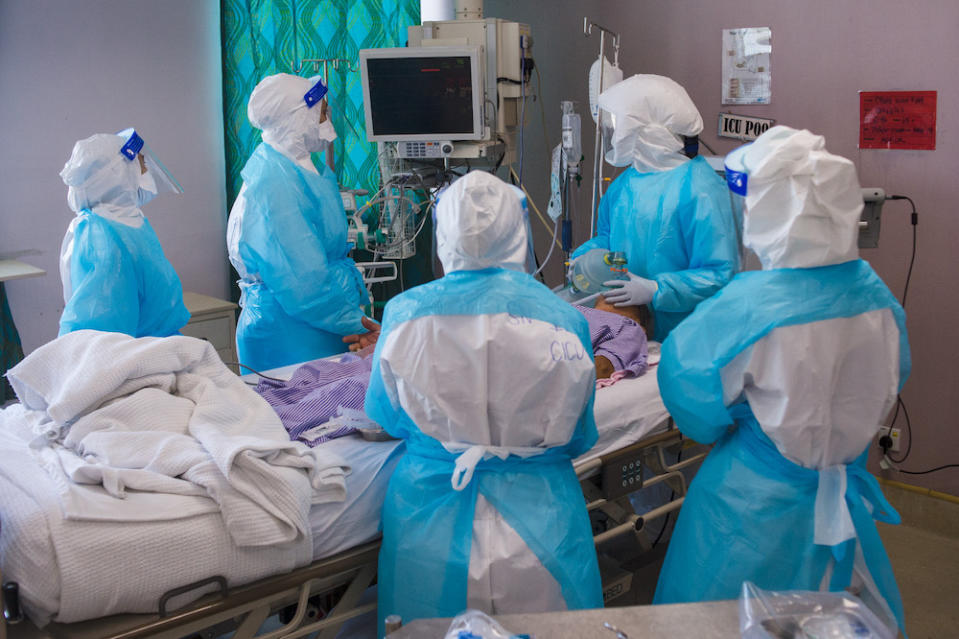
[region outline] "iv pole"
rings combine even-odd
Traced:
[[[323,73],[322,78],[329,88],[330,83],[329,66],[332,63],[334,71],[339,71],[341,64],[345,65],[348,72],[355,72],[359,69],[358,65],[346,59],[340,58],[320,58],[318,59],[301,59],[298,68],[295,61],[291,64],[292,71],[298,75],[302,72],[307,63],[311,63],[314,75],[318,72],[321,63],[323,67]],[[333,146],[330,144],[325,153],[327,166],[332,170],[335,170]],[[352,123],[349,119],[344,119],[357,137],[360,137]]]
[[[594,159],[590,227],[590,239],[595,235],[595,223],[603,168],[601,155],[602,141],[601,113],[597,106],[596,129],[594,147]],[[600,41],[598,61],[599,65],[599,78],[597,96],[603,92],[604,88],[603,84],[605,73],[605,37],[607,33],[613,37],[614,57],[613,66],[618,68],[618,58],[620,43],[620,38],[619,34],[590,21],[584,16],[584,34],[587,38],[591,34],[593,26],[600,31]]]

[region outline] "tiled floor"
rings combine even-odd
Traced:
[[[906,625],[910,639],[934,639],[959,637],[959,529],[954,536],[946,536],[909,526],[878,525],[903,597]]]
[[[908,525],[892,526],[880,523],[879,528],[903,597],[907,628],[910,639],[942,639],[959,637],[959,528],[952,534],[943,534]],[[634,571],[634,590],[617,601],[613,605],[639,605],[651,603],[662,560],[661,552],[645,565],[639,560],[629,567]],[[921,496],[905,496],[900,499],[929,499]],[[950,508],[941,504],[932,504],[933,509]],[[897,503],[897,509],[907,510]]]

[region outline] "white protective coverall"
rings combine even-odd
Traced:
[[[67,202],[76,215],[71,221],[61,243],[60,268],[65,306],[60,323],[60,334],[85,329],[124,333],[136,337],[150,336],[163,337],[177,334],[191,317],[184,304],[181,283],[172,265],[164,255],[159,239],[140,208],[162,192],[182,193],[180,186],[166,171],[134,130],[128,129],[118,134],[96,134],[77,142],[60,175],[68,187]]]
[[[474,172],[458,180],[442,195],[437,210],[437,251],[447,276],[404,293],[388,302],[365,406],[369,415],[393,435],[407,440],[407,452],[391,479],[385,506],[379,580],[379,615],[400,614],[404,620],[457,614],[469,606],[494,614],[545,611],[602,606],[602,596],[588,516],[571,460],[591,447],[597,437],[592,412],[595,375],[587,326],[582,315],[524,272],[527,248],[526,228],[519,200],[509,186],[488,173]]]
[[[684,153],[684,136],[697,136],[704,126],[700,114],[685,90],[673,80],[664,76],[641,74],[615,84],[599,96],[599,107],[609,116],[613,129],[606,137],[609,143],[605,156],[610,165],[630,167],[612,182],[599,204],[596,235],[578,247],[572,255],[575,260],[594,248],[624,252],[628,261],[628,279],[608,281],[604,299],[618,306],[649,305],[655,318],[653,339],[660,341],[702,301],[719,291],[739,269],[739,235],[727,188],[702,156],[690,160]]]
[[[238,354],[242,363],[259,371],[345,352],[344,336],[364,332],[362,307],[369,299],[360,274],[349,254],[347,221],[334,172],[326,166],[314,166],[310,153],[322,151],[337,137],[328,117],[324,117],[326,88],[318,78],[307,79],[283,73],[265,77],[254,89],[247,109],[252,126],[262,129],[262,143],[258,145],[242,170],[244,183],[231,211],[227,232],[228,256],[240,276],[242,310],[237,323]]]
[[[655,603],[667,603],[736,598],[746,580],[769,590],[842,590],[855,581],[864,585],[860,594],[879,614],[902,627],[902,605],[894,578],[873,519],[898,524],[898,516],[883,497],[876,481],[864,468],[865,451],[878,432],[911,368],[902,307],[868,264],[858,258],[857,239],[862,200],[854,164],[828,152],[820,136],[778,125],[726,157],[727,175],[732,190],[745,196],[744,243],[759,255],[763,270],[739,274],[677,327],[663,345],[658,377],[664,402],[681,430],[696,441],[716,444],[691,484],[661,572]]]

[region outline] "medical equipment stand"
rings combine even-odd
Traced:
[[[602,161],[601,152],[603,147],[602,142],[602,119],[601,114],[597,109],[596,128],[594,147],[594,162],[590,225],[590,239],[595,235],[595,229],[596,211],[601,194],[599,192],[602,179]],[[600,30],[600,41],[598,61],[599,67],[599,77],[597,97],[604,89],[603,84],[605,72],[605,37],[607,33],[613,38],[614,54],[613,66],[618,68],[618,58],[620,43],[620,35],[590,21],[584,16],[584,35],[588,37],[594,27]]]
[[[346,72],[355,73],[359,69],[358,64],[342,58],[319,58],[315,59],[301,59],[298,68],[294,61],[291,65],[292,70],[297,75],[301,73],[306,63],[312,64],[313,72],[315,75],[319,70],[320,63],[323,65],[323,73],[322,77],[328,88],[330,83],[330,77],[328,73],[328,69],[331,63],[335,72],[340,71],[340,64],[346,64]],[[326,162],[329,168],[335,171],[335,167],[333,145],[330,143],[324,153],[326,158]],[[345,117],[344,120],[351,129],[358,139],[364,139],[356,130],[352,122]]]
[[[573,179],[580,180],[581,140],[581,120],[575,110],[573,101],[561,101],[562,116],[562,133],[560,169],[562,213],[561,228],[562,248],[564,255],[564,262],[568,264],[570,254],[572,250],[572,227],[570,211],[570,183]]]

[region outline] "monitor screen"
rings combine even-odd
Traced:
[[[438,139],[476,136],[476,125],[473,68],[469,54],[400,57],[369,57],[366,62],[369,101],[367,107],[372,126],[371,136],[432,136]]]

